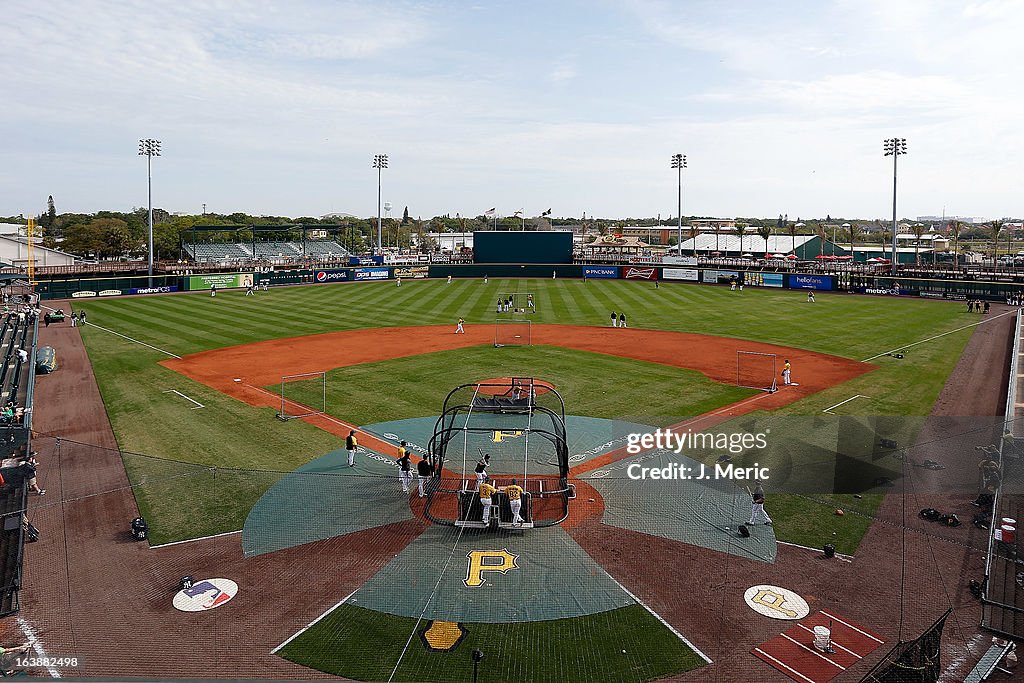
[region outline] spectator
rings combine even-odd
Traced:
[[[27,351],[23,348],[18,348],[17,352],[20,363],[24,363],[28,361],[29,355]]]

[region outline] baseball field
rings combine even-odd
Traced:
[[[706,666],[709,635],[683,629],[660,614],[671,598],[658,592],[664,572],[699,578],[713,562],[773,564],[776,542],[814,549],[828,543],[856,562],[860,545],[879,516],[885,490],[838,492],[835,464],[820,462],[842,420],[881,416],[904,417],[897,430],[902,441],[912,437],[934,405],[981,318],[949,302],[822,293],[811,304],[801,292],[644,282],[492,279],[443,281],[414,280],[280,288],[246,297],[243,290],[73,302],[89,316],[81,335],[140,512],[149,522],[154,546],[240,531],[245,556],[332,549],[350,560],[378,545],[393,547],[392,559],[376,559],[369,579],[352,594],[320,597],[335,608],[302,615],[274,655],[326,673],[362,680],[461,680],[472,648],[488,653],[479,680],[649,680]],[[424,445],[446,394],[456,386],[499,377],[533,377],[552,383],[564,400],[577,496],[565,527],[505,537],[429,526],[416,495],[402,496],[391,464],[397,437]],[[768,485],[772,527],[757,531],[758,549],[744,551],[733,539],[735,527],[681,531],[682,521],[705,515],[705,500],[686,500],[664,483],[625,482],[614,471],[626,431],[683,425],[698,429],[786,432],[793,445],[763,453],[736,453],[735,465],[774,468],[779,486]],[[495,301],[513,292],[533,294],[532,345],[495,348]],[[738,351],[775,355],[769,383],[790,359],[795,385],[771,393],[736,385]],[[473,552],[514,554],[522,571],[485,572],[482,590],[457,601]],[[676,553],[643,579],[632,580],[605,552],[642,557],[652,543]],[[751,507],[742,483],[713,491],[725,524],[743,522]],[[279,421],[282,376],[324,373],[286,386],[288,401],[313,407],[323,415]],[[344,437],[350,425],[365,430],[364,447],[384,457],[344,467]],[[611,311],[626,313],[629,329],[610,328]],[[466,335],[454,334],[458,319],[465,318]]]

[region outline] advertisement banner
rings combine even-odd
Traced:
[[[717,284],[729,284],[733,282],[739,282],[740,274],[738,271],[706,270],[703,273],[703,282]]]
[[[384,256],[373,256],[369,257],[349,257],[349,265],[354,266],[365,266],[382,265],[384,262]]]
[[[667,255],[662,258],[663,263],[684,266],[697,266],[697,257],[693,256],[675,256]]]
[[[72,298],[77,298],[96,297],[96,291],[81,291],[77,291],[71,294]]]
[[[331,269],[327,270],[317,270],[314,275],[314,281],[317,283],[326,283],[346,281],[350,279],[350,271],[341,269]]]
[[[647,267],[630,266],[626,267],[622,267],[622,278],[627,279],[657,280],[658,269],[653,267]]]
[[[833,289],[833,277],[826,275],[805,275],[795,274],[789,276],[789,287],[794,289],[798,288],[802,288],[828,291]]]
[[[228,274],[193,275],[188,277],[188,288],[190,291],[197,290],[210,289],[213,285],[218,289],[241,288],[253,285],[254,281],[254,277],[253,273],[232,273]]]
[[[584,278],[606,279],[617,279],[619,276],[618,268],[614,266],[583,266],[583,274]]]
[[[700,272],[695,269],[673,268],[662,268],[662,279],[669,280],[682,280],[695,282],[699,280]]]
[[[411,267],[399,267],[395,269],[394,274],[395,278],[405,278],[422,279],[428,277],[428,266],[413,266]]]
[[[131,288],[128,290],[128,294],[135,295],[139,295],[175,292],[179,290],[176,284],[172,286],[144,287],[145,288]]]
[[[103,290],[98,293],[98,296],[102,297],[113,296],[118,296],[122,294],[121,290]]]
[[[744,284],[747,286],[772,287],[783,288],[783,274],[779,273],[745,272],[744,275]]]
[[[354,272],[354,279],[358,281],[373,280],[385,280],[389,278],[389,269],[385,267],[376,267],[372,268],[356,268]]]
[[[872,295],[891,296],[900,296],[903,292],[897,287],[888,288],[868,287],[857,287],[855,289],[856,293]]]

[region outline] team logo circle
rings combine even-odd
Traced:
[[[327,278],[327,273],[324,271],[318,271],[316,274],[316,279],[318,282],[322,282],[326,280]]]
[[[802,619],[808,615],[810,610],[807,602],[799,595],[787,589],[769,585],[756,585],[747,589],[744,594],[745,601],[751,609],[764,616],[776,619],[791,620],[797,620]]]
[[[206,611],[220,606],[231,600],[238,593],[238,586],[233,580],[221,578],[216,578],[197,581],[190,587],[178,591],[173,598],[173,606],[180,611],[193,612]]]

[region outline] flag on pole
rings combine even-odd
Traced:
[[[541,214],[542,217],[550,215],[552,213],[552,209],[550,208],[549,208]]]
[[[523,214],[523,209],[520,209],[514,212],[514,217],[517,217]]]
[[[486,211],[484,215],[488,217],[494,217],[496,214],[496,207],[490,209]]]

